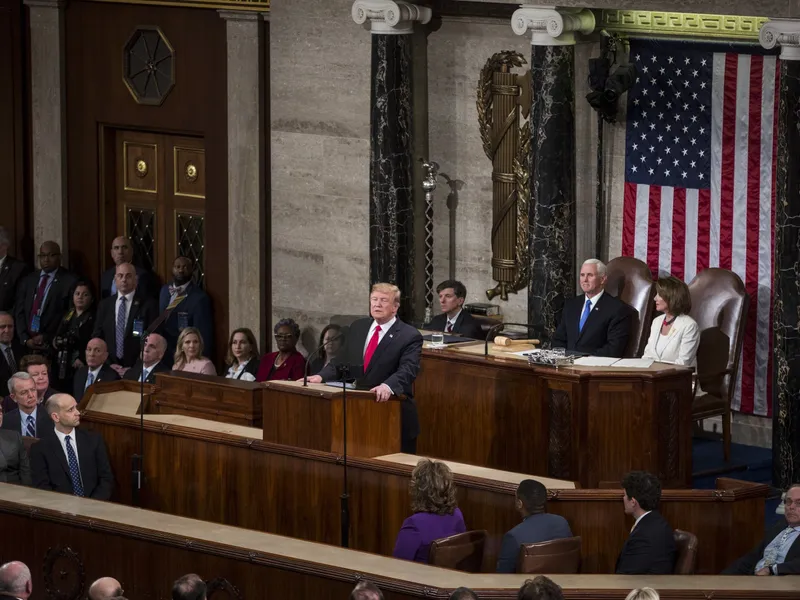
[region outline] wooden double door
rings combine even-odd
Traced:
[[[206,176],[205,152],[202,138],[181,136],[151,132],[115,130],[114,159],[115,218],[113,234],[105,236],[110,240],[121,231],[131,240],[134,247],[134,262],[155,272],[163,282],[171,280],[172,261],[178,256],[187,256],[196,262],[195,279],[198,284],[204,285],[206,224],[205,219]]]

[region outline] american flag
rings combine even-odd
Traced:
[[[776,161],[779,78],[778,58],[755,50],[718,45],[650,40],[631,40],[630,59],[638,69],[636,83],[628,93],[622,254],[646,261],[654,275],[670,274],[689,282],[706,267],[729,268],[741,277],[751,298],[733,410],[760,415],[771,415],[772,375],[772,303]]]

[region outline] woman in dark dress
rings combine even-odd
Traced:
[[[56,388],[67,393],[72,393],[74,372],[86,364],[85,354],[87,345],[92,336],[94,328],[96,311],[93,294],[88,282],[82,280],[76,285],[72,298],[72,306],[66,311],[54,340],[53,344],[57,352],[57,359],[53,369],[53,373]]]
[[[305,358],[296,348],[300,335],[300,328],[293,319],[283,319],[276,324],[274,330],[275,338],[278,351],[266,354],[261,360],[256,377],[256,381],[261,382],[275,380],[289,380],[294,381],[303,377],[305,366]]]

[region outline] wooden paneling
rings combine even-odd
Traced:
[[[582,487],[598,487],[602,482],[619,481],[629,470],[644,469],[658,475],[665,487],[687,487],[691,480],[691,372],[686,369],[642,370],[635,372],[606,370],[535,368],[520,360],[480,356],[457,352],[424,350],[421,371],[414,385],[421,426],[418,447],[419,454],[504,470],[578,481]]]
[[[283,446],[241,437],[145,421],[144,446],[146,484],[143,495],[143,508],[331,544],[339,544],[339,506],[343,472],[340,455]],[[769,486],[722,481],[720,490],[665,490],[660,508],[673,527],[696,533],[700,546],[698,566],[699,573],[716,573],[762,539],[764,527],[764,503]],[[390,556],[397,532],[409,513],[408,486],[412,467],[372,459],[348,458],[348,475],[351,510],[351,548]],[[565,516],[575,534],[583,537],[583,573],[610,573],[633,522],[624,514],[620,490],[577,490],[550,490],[549,511]],[[458,497],[468,528],[489,531],[484,568],[493,571],[502,535],[518,523],[519,517],[514,508],[515,484],[457,475]],[[139,451],[140,432],[137,419],[89,411],[82,417],[82,426],[101,432],[106,441],[117,481],[114,499],[131,504],[131,457]]]

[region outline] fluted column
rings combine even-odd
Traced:
[[[431,17],[431,10],[404,2],[385,0],[356,0],[351,10],[355,22],[369,27],[372,35],[371,88],[370,214],[370,284],[380,281],[395,283],[402,291],[401,316],[409,317],[412,313],[414,270],[414,223],[412,167],[412,35],[414,22],[427,23]]]
[[[773,423],[773,483],[783,489],[800,480],[800,325],[797,318],[800,313],[800,295],[797,290],[800,283],[800,173],[800,73],[800,20],[779,20],[766,23],[759,34],[763,47],[770,49],[780,46],[780,88],[777,163],[774,274],[774,316]]]
[[[529,216],[530,262],[530,282],[528,288],[528,321],[533,327],[533,335],[546,343],[550,340],[558,324],[565,300],[575,295],[575,250],[576,228],[575,189],[574,47],[576,34],[590,34],[595,24],[593,13],[587,9],[558,9],[523,6],[512,15],[512,29],[520,36],[532,31],[531,73],[533,102],[530,121],[532,162],[531,169],[531,212]]]

